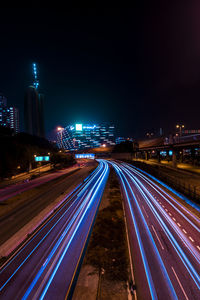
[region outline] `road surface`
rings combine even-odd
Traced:
[[[71,171],[76,170],[79,168],[76,164],[75,166],[67,168],[68,169],[61,170],[45,175],[41,176],[43,177],[36,178],[32,180],[11,185],[4,188],[0,189],[0,202],[2,202],[8,199],[9,198],[14,196],[18,194],[31,189],[45,183],[57,178],[68,173],[73,172]]]
[[[107,162],[100,162],[98,168],[80,185],[66,198],[66,200],[57,212],[51,217],[45,223],[15,255],[11,257],[7,263],[1,267],[0,274],[0,299],[63,299],[67,298],[70,294],[82,255],[96,215],[107,179],[109,171]]]
[[[15,200],[15,203],[9,203],[5,206],[2,207],[2,212],[4,208],[8,211],[1,215],[0,220],[0,246],[11,237],[29,222],[49,205],[55,201],[61,195],[65,196],[66,190],[71,190],[71,185],[72,187],[76,184],[78,185],[84,178],[88,176],[89,172],[94,168],[94,164],[89,167],[86,167],[79,170],[78,169],[74,170],[74,173],[67,177],[57,179],[44,186],[33,194],[29,193],[24,197],[22,193],[23,201]],[[39,184],[39,182],[36,183]]]
[[[110,162],[115,169],[119,177],[123,194],[130,246],[138,295],[138,299],[182,299],[191,300],[200,299],[200,263],[200,249],[199,218],[182,205],[173,197],[164,190],[147,176],[130,165],[118,162]]]

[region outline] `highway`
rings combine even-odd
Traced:
[[[49,218],[45,222],[25,244],[0,268],[0,299],[66,299],[70,297],[77,274],[78,270],[95,218],[109,173],[108,163],[101,161],[95,171],[91,174],[67,196],[65,200],[58,210]]]
[[[68,172],[69,176],[65,172],[66,175],[55,178],[57,180],[50,180],[49,177],[44,176],[40,181],[34,182],[30,182],[29,190],[24,196],[23,192],[24,188],[19,189],[22,193],[17,200],[10,202],[6,200],[3,205],[0,212],[0,246],[10,238],[24,226],[47,207],[53,203],[57,198],[63,195],[64,198],[65,193],[72,190],[77,185],[86,178],[91,171],[96,165],[92,164],[91,166],[87,166],[83,168],[79,169],[72,169],[72,172]],[[35,189],[32,194],[32,188],[36,183],[39,188]],[[51,181],[46,181],[48,179]]]
[[[43,174],[43,176],[25,182],[15,183],[6,187],[0,189],[0,202],[2,202],[18,194],[26,191],[41,185],[45,183],[55,179],[61,176],[76,170],[78,170],[78,166],[76,165],[71,167],[70,167],[63,170],[58,170],[58,171],[47,174]]]
[[[145,174],[132,166],[126,163],[110,161],[109,163],[115,168],[119,178],[123,195],[125,212],[130,246],[131,259],[133,264],[135,281],[136,281],[138,299],[181,299],[191,300],[200,299],[200,263],[200,246],[199,223],[199,218],[176,200],[176,195],[172,196],[158,184]]]

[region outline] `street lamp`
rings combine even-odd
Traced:
[[[182,131],[185,127],[186,126],[182,124],[178,124],[177,123],[176,128],[179,129],[179,135],[181,136],[182,135]]]

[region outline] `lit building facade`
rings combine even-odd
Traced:
[[[10,107],[10,128],[14,130],[16,132],[14,133],[19,133],[19,111],[18,109],[14,107]]]
[[[0,94],[0,125],[6,127],[8,127],[14,130],[15,134],[19,132],[19,112],[17,108],[7,106],[7,99],[4,95]]]
[[[114,125],[105,123],[103,124],[94,125],[88,124],[78,124],[70,125],[57,132],[57,144],[59,148],[63,148],[66,150],[74,151],[75,150],[82,150],[92,148],[103,147],[107,147],[115,145],[115,129]]]

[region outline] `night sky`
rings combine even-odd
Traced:
[[[189,129],[200,129],[200,1],[173,1],[167,5],[165,1],[134,1],[141,4],[128,9],[122,8],[76,8],[54,9],[49,7],[41,8],[1,9],[0,28],[0,90],[8,99],[8,103],[19,108],[20,112],[20,126],[23,131],[23,108],[24,94],[26,87],[32,83],[32,75],[31,64],[36,61],[39,66],[40,91],[45,94],[45,125],[48,136],[52,134],[58,125],[66,126],[70,123],[81,122],[97,123],[102,122],[115,122],[119,135],[125,136],[142,137],[145,133],[153,130],[158,131],[161,126],[166,132],[172,130],[176,123],[183,123]]]

